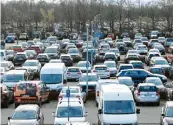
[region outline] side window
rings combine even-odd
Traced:
[[[143,76],[148,76],[148,73],[144,71],[140,71],[139,70],[138,75]]]
[[[136,71],[130,71],[125,73],[127,74],[125,75],[131,75],[129,76],[134,75],[138,75],[138,72]]]

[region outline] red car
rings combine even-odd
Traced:
[[[171,63],[173,62],[173,54],[167,54],[166,57],[168,62]]]
[[[13,45],[12,49],[16,52],[24,52],[26,50],[21,46],[23,45]]]
[[[112,38],[112,40],[115,40],[115,35],[113,33],[109,33],[107,37]]]
[[[41,49],[40,45],[30,45],[32,46],[27,49],[30,50],[35,50],[37,54],[42,53],[42,49]]]

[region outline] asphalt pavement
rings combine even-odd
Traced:
[[[138,123],[143,123],[147,124],[156,123],[158,124],[160,122],[161,110],[161,109],[165,103],[166,102],[162,100],[160,104],[160,106],[154,106],[150,105],[138,106],[137,109],[138,107],[141,111],[140,115],[139,113],[138,116]],[[48,103],[46,103],[42,105],[41,109],[44,115],[44,123],[47,124],[52,124],[54,123],[54,119],[52,115],[52,112],[55,112],[57,105],[57,100],[53,100],[55,101],[51,101]],[[95,104],[95,100],[93,99],[89,100],[88,99],[85,105],[86,109],[88,113],[87,120],[88,121],[94,124],[97,124],[97,108]],[[2,108],[1,111],[1,124],[7,124],[7,119],[13,112],[15,108],[14,104],[11,104],[8,109]],[[72,86],[79,84],[76,82],[68,82],[67,85]],[[10,48],[13,44],[7,44],[6,47],[6,49]],[[125,56],[121,56],[122,61],[124,57]],[[167,81],[170,82],[171,82],[171,80]],[[145,67],[146,69],[149,67]]]

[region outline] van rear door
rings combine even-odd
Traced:
[[[20,83],[22,84],[17,84],[16,89],[15,96],[26,97],[36,97],[37,95],[36,96],[37,90],[36,84],[30,83]]]

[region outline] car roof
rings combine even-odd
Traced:
[[[69,67],[66,69],[81,69],[78,67]]]
[[[7,72],[6,71],[6,75],[11,74],[23,74],[27,71],[25,70],[11,70]]]
[[[83,108],[84,104],[83,106],[83,101],[79,98],[69,98],[69,105],[68,102],[68,98],[63,98],[59,100],[58,103],[58,107],[62,107],[70,105],[71,106],[82,106]]]
[[[139,63],[139,62],[142,63],[142,61],[138,60],[130,60],[129,63],[136,63],[134,62]]]
[[[36,104],[26,104],[24,105],[20,105],[14,110],[16,111],[29,110],[38,110],[39,108],[40,107]]]
[[[158,77],[146,77],[146,80],[153,79],[161,79]]]
[[[105,55],[107,54],[111,54],[115,55],[115,53],[113,52],[106,52]]]
[[[108,67],[106,65],[102,64],[97,64],[99,65],[94,65],[94,67]]]
[[[118,77],[118,81],[119,80],[129,79],[132,80],[132,78],[130,77]]]
[[[18,52],[15,54],[26,54],[26,52]]]
[[[27,60],[24,62],[38,62],[38,60],[34,59],[32,60]]]
[[[34,84],[38,84],[42,81],[38,81],[34,80],[36,81],[21,81],[16,84],[30,83]]]
[[[157,86],[153,83],[139,83],[138,86]]]
[[[106,63],[115,63],[115,61],[104,61],[104,65]]]

